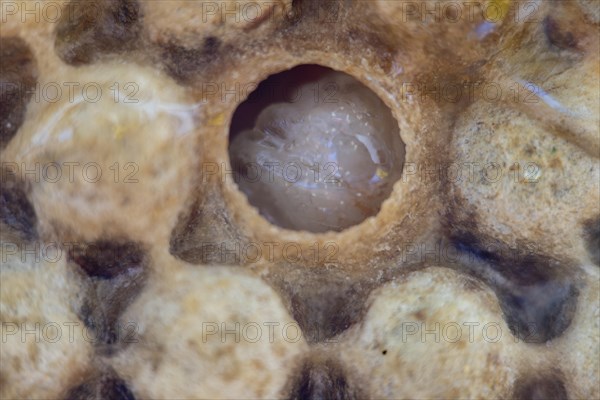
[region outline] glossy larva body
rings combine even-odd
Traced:
[[[247,195],[250,202],[271,222],[285,228],[315,232],[340,231],[378,213],[382,202],[391,194],[393,184],[401,176],[404,157],[404,146],[400,138],[398,126],[390,111],[375,93],[348,75],[338,72],[330,72],[315,81],[299,86],[294,101],[274,103],[264,108],[257,118],[254,128],[240,133],[232,141],[230,151],[233,167],[241,172],[237,177],[238,186]]]

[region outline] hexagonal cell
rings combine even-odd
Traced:
[[[195,155],[196,114],[199,107],[190,97],[188,92],[165,75],[151,68],[133,64],[109,63],[71,68],[70,80],[78,84],[72,94],[65,91],[53,101],[40,94],[40,101],[32,102],[28,110],[33,116],[24,123],[19,132],[21,140],[10,142],[3,152],[3,162],[16,164],[16,175],[28,184],[30,199],[38,215],[40,230],[63,241],[92,242],[104,237],[130,237],[135,241],[167,240],[179,212],[177,204],[185,202],[183,187],[191,187],[191,178],[185,173],[191,169]],[[50,85],[61,78],[47,74],[39,85]],[[178,191],[156,190],[177,184]],[[155,224],[164,216],[165,223]],[[175,165],[171,161],[176,158],[180,161]],[[155,208],[154,201],[162,204]]]
[[[156,262],[162,266],[162,272],[149,280],[144,291],[121,317],[120,324],[135,326],[134,342],[110,359],[110,363],[121,377],[128,382],[134,395],[141,398],[277,398],[298,359],[307,349],[301,330],[284,308],[276,293],[260,279],[239,268],[225,267],[199,267],[179,262],[171,258]],[[158,311],[167,306],[169,312]]]
[[[45,254],[37,247],[19,251],[15,254],[9,254],[3,241],[1,251],[0,279],[2,286],[0,293],[0,319],[2,323],[3,342],[0,348],[0,398],[59,398],[65,387],[73,385],[86,370],[93,357],[93,348],[83,321],[76,314],[83,300],[81,290],[84,286],[83,280],[66,265],[65,258],[55,254]]]
[[[469,230],[478,236],[494,238],[513,247],[525,242],[530,242],[538,253],[546,253],[556,257],[578,258],[582,247],[579,242],[581,219],[586,220],[598,215],[600,196],[600,168],[594,159],[586,156],[582,149],[555,135],[543,122],[529,118],[525,113],[499,104],[480,101],[461,114],[455,126],[453,163],[461,174],[447,180],[448,216],[453,230]],[[575,179],[578,175],[585,179]]]
[[[401,139],[398,124],[389,109],[375,93],[349,75],[316,65],[303,65],[273,76],[262,82],[244,103],[240,104],[232,118],[229,153],[237,185],[247,196],[249,201],[271,223],[287,229],[315,232],[340,231],[354,225],[378,213],[382,202],[391,194],[394,183],[401,177],[404,161],[404,144]]]
[[[369,307],[363,320],[341,336],[336,348],[345,365],[365,382],[364,388],[367,398],[508,398],[509,383],[515,379],[514,364],[518,358],[523,345],[517,342],[500,316],[500,307],[494,293],[484,285],[476,287],[463,274],[444,268],[431,267],[399,277],[372,292],[368,301]]]

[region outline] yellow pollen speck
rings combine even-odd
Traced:
[[[376,172],[376,174],[379,178],[384,179],[388,176],[388,172],[379,168],[378,168]]]
[[[118,140],[121,139],[122,139],[123,135],[126,131],[126,130],[123,125],[120,124],[116,126],[114,132],[114,138]]]
[[[498,16],[503,20],[507,17],[510,7],[511,3],[511,0],[489,0],[488,3],[488,7],[492,6],[496,8],[497,12],[501,15]]]
[[[208,121],[210,126],[222,126],[225,120],[224,113],[220,113]]]

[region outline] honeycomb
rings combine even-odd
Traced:
[[[600,7],[595,0],[544,1],[262,0],[191,1],[187,0],[0,0],[0,156],[1,160],[0,229],[0,318],[2,325],[0,392],[1,399],[314,399],[464,399],[600,399],[600,88],[599,39]],[[279,226],[268,220],[237,185],[229,147],[237,110],[264,80],[294,68],[315,65],[348,74],[376,94],[397,122],[404,153],[401,175],[375,213],[344,229],[316,232]]]

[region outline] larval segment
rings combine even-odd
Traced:
[[[383,201],[390,195],[394,183],[401,175],[404,158],[404,146],[400,138],[398,125],[390,111],[376,94],[348,75],[332,71],[320,79],[300,86],[293,102],[271,104],[260,113],[253,129],[241,132],[232,142],[230,151],[233,167],[241,173],[236,176],[239,187],[269,221],[285,228],[315,232],[338,231],[359,223],[378,212]]]

